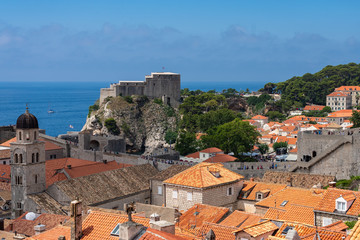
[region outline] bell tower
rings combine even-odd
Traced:
[[[12,218],[18,217],[28,210],[29,210],[29,206],[27,195],[42,192],[46,190],[45,165],[45,143],[38,140],[39,134],[39,130],[37,118],[29,112],[27,107],[25,113],[18,117],[16,125],[16,141],[11,144],[11,183],[12,199],[11,203],[12,207]]]

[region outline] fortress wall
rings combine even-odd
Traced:
[[[324,151],[336,142],[342,139],[342,135],[318,135],[304,132],[300,132],[298,135],[297,147],[298,149],[298,157],[297,161],[300,161],[303,156],[306,155],[312,156],[314,150],[318,156],[320,152]]]
[[[100,89],[100,104],[108,97],[115,97],[117,96],[114,88],[112,87],[108,88],[104,88]]]
[[[311,166],[308,173],[315,174],[322,174],[336,176],[337,179],[348,179],[352,176],[356,176],[360,174],[359,167],[359,163],[354,159],[352,155],[354,150],[356,151],[358,150],[353,149],[354,145],[349,143],[348,143],[335,150],[333,153],[327,156],[320,161]]]
[[[2,143],[14,137],[15,137],[16,133],[15,132],[15,126],[3,126],[1,127],[0,128],[0,143]]]

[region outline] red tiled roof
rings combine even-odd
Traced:
[[[342,86],[334,89],[336,90],[334,91],[360,91],[360,87],[358,86]]]
[[[328,95],[326,96],[331,97],[345,97],[349,96],[349,94],[345,92],[333,92]]]
[[[319,111],[324,110],[322,109],[326,106],[318,105],[308,105],[306,106],[305,106],[304,110],[311,111]]]
[[[165,232],[154,229],[148,228],[144,234],[138,239],[141,240],[178,240],[185,240],[187,239],[180,236],[178,236]]]
[[[276,225],[269,220],[265,220],[267,221],[262,222],[249,226],[240,229],[236,231],[235,232],[235,233],[244,231],[245,232],[255,238],[264,234],[277,230],[278,228]]]
[[[220,184],[229,183],[239,181],[244,178],[243,176],[225,168],[221,163],[214,163],[202,162],[191,167],[186,170],[181,172],[170,178],[164,181],[165,184],[173,184],[177,185],[184,186],[199,188],[203,188],[216,186]],[[219,172],[220,177],[213,175],[213,172]]]
[[[210,162],[214,163],[218,162],[222,163],[220,162],[231,162],[236,160],[238,158],[225,154],[217,154],[213,157],[210,157],[210,158],[204,161],[205,162]]]
[[[349,109],[343,109],[345,110],[340,110],[335,112],[329,113],[330,114],[326,117],[329,118],[343,117],[347,117],[350,118],[352,115],[353,110]],[[357,111],[359,111],[358,109]]]
[[[106,164],[102,162],[97,162],[86,160],[71,158],[63,158],[61,159],[57,159],[49,160],[45,162],[46,170],[46,185],[49,186],[56,182],[61,181],[67,179],[66,174],[72,178],[76,178],[78,177],[85,176],[97,173],[126,167],[131,166],[130,164],[120,164],[115,161],[107,162]],[[67,167],[71,164],[71,168]]]
[[[205,222],[216,223],[218,223],[224,216],[226,214],[230,211],[229,210],[228,208],[212,206],[203,204],[195,204],[194,206],[189,209],[184,213],[180,216],[180,220],[177,226],[181,229],[194,234],[200,229]],[[196,216],[196,227],[195,224],[195,217],[194,213],[196,212],[200,213]]]
[[[256,193],[260,191],[267,190],[269,190],[269,192],[266,197],[268,197],[286,188],[287,185],[283,184],[279,184],[260,182],[252,182],[246,181],[243,186],[248,185],[254,185],[253,189],[251,191],[247,196],[243,196],[243,194],[247,191],[249,191],[245,187],[242,189],[240,197],[241,195],[243,199],[251,200],[255,201],[256,199]]]
[[[322,228],[336,231],[344,231],[349,228],[343,221],[339,220],[339,221],[333,223]]]
[[[44,139],[39,139],[39,141],[41,141],[45,142],[45,151],[49,150],[62,149],[63,149],[63,148],[51,142]],[[10,147],[10,143],[16,142],[16,137],[13,138],[1,144],[0,145],[0,146],[9,147]]]
[[[198,152],[202,153],[219,153],[224,151],[220,149],[215,147],[211,147],[213,148],[211,148],[204,149]]]
[[[219,223],[223,226],[235,227],[239,228],[240,227],[244,227],[258,223],[261,219],[261,216],[256,214],[249,213],[242,211],[236,210],[232,213],[221,222]]]
[[[11,168],[10,165],[8,165],[0,164],[0,182],[1,180],[10,181]]]
[[[12,231],[16,231],[17,233],[24,234],[30,236],[34,235],[35,234],[34,227],[40,223],[46,226],[46,230],[48,230],[70,219],[70,217],[69,216],[59,215],[44,213],[39,216],[34,220],[26,220],[25,217],[28,212],[27,212],[15,219],[14,218]],[[9,231],[10,231],[10,226],[9,226],[4,230]]]
[[[10,159],[11,157],[11,153],[10,149],[2,149],[4,150],[0,150],[0,159]]]
[[[261,115],[257,115],[251,118],[253,120],[265,120],[269,118],[266,117]]]
[[[351,197],[350,201],[351,200],[354,200],[350,207],[345,214],[348,215],[358,216],[360,213],[360,192],[333,188],[328,188],[324,194],[321,200],[315,208],[315,210],[323,211],[328,212],[333,212],[335,211],[336,203],[336,199],[337,199],[341,196]]]
[[[200,229],[198,234],[196,235],[200,237],[203,236],[204,236],[211,230],[213,230],[214,234],[215,234],[216,240],[235,240],[235,235],[232,233],[238,229],[235,227],[225,226],[221,224],[217,224],[213,223],[205,222]]]
[[[71,239],[71,228],[67,226],[63,226],[59,225],[49,230],[39,234],[25,239],[30,240],[58,240],[59,235],[60,236],[64,236],[66,240]]]

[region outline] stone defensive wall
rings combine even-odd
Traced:
[[[16,133],[15,132],[15,126],[9,125],[11,126],[1,126],[0,129],[0,144],[14,137],[15,137]]]
[[[298,154],[297,165],[290,169],[290,171],[295,172],[318,174],[324,174],[334,176],[338,179],[347,179],[351,177],[360,175],[360,132],[358,127],[354,129],[340,130],[308,131],[300,132],[298,136]]]

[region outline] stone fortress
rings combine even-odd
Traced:
[[[355,129],[339,130],[333,131],[329,130],[306,131],[300,132],[298,136],[298,156],[297,163],[289,170],[293,172],[316,174],[322,174],[335,176],[338,179],[348,179],[352,176],[360,176],[360,128],[353,128]]]
[[[105,88],[101,89],[100,94],[100,104],[104,102],[107,97],[125,96],[138,95],[144,95],[150,98],[161,98],[164,104],[167,104],[173,107],[178,107],[180,103],[180,74],[176,73],[166,72],[157,72],[150,75],[145,76],[145,81],[119,81],[119,83],[110,84],[110,88]]]

